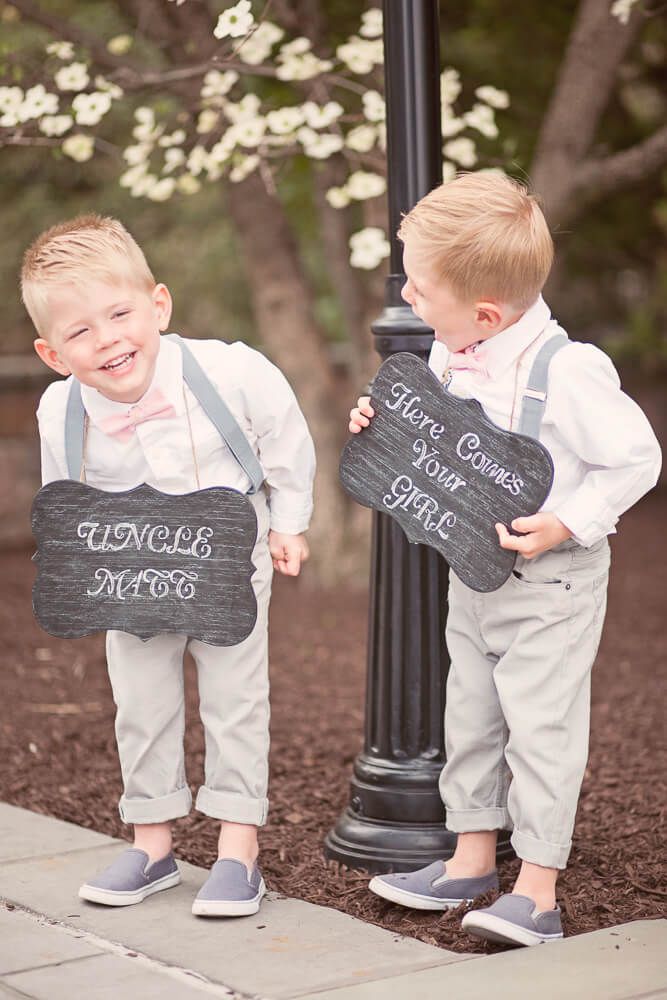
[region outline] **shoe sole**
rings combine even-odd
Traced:
[[[136,904],[153,894],[177,885],[181,882],[180,871],[167,875],[139,890],[125,891],[117,891],[104,889],[87,884],[82,885],[79,890],[79,898],[88,901],[110,906],[124,906]]]
[[[370,882],[368,887],[370,891],[381,897],[390,901],[410,908],[431,911],[440,911],[455,908],[464,903],[472,903],[472,899],[463,898],[451,899],[441,899],[410,892],[399,888],[385,882],[381,878],[376,876]]]
[[[550,934],[541,934],[516,925],[492,914],[478,913],[471,913],[465,915],[462,921],[462,929],[472,935],[498,943],[520,945],[528,947],[562,939],[564,933]]]
[[[257,895],[252,900],[195,900],[192,905],[192,913],[197,916],[212,917],[234,917],[251,915],[258,912],[263,897],[267,889],[262,879]]]

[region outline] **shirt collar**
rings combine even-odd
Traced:
[[[155,388],[159,388],[174,408],[178,416],[184,413],[182,355],[177,344],[170,342],[161,337],[154,375],[146,394]],[[96,389],[82,384],[81,389],[82,400],[86,411],[93,423],[97,424],[106,417],[126,412],[132,404],[111,400]]]
[[[527,309],[517,321],[496,335],[483,342],[480,348],[483,352],[484,361],[491,377],[497,378],[513,365],[522,353],[539,335],[545,328],[551,317],[550,309],[540,295],[537,300]]]

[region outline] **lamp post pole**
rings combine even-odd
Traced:
[[[349,806],[325,839],[325,855],[350,867],[374,872],[410,870],[452,856],[457,836],[445,830],[445,811],[438,792],[438,778],[445,761],[443,729],[446,678],[449,664],[445,643],[447,567],[440,555],[429,547],[409,543],[399,525],[387,515],[373,511],[365,746],[354,762]],[[389,229],[391,256],[383,313],[372,326],[376,348],[383,360],[397,352],[407,351],[427,359],[434,336],[399,295],[404,281],[401,246],[396,236],[401,216],[441,181],[438,0],[383,0],[386,97]],[[500,844],[499,857],[508,853],[506,837]]]

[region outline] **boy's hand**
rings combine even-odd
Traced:
[[[555,514],[547,512],[543,512],[534,515],[517,518],[512,521],[511,526],[514,530],[524,533],[519,537],[511,535],[505,526],[501,522],[495,525],[502,548],[516,551],[526,559],[530,559],[550,549],[561,542],[571,537],[571,532]]]
[[[269,547],[274,569],[285,575],[298,576],[301,568],[301,564],[309,558],[309,549],[303,534],[294,535],[271,531],[269,531]]]
[[[349,432],[357,434],[365,427],[369,426],[370,420],[374,415],[375,412],[370,405],[370,396],[361,396],[358,401],[357,406],[350,411]]]

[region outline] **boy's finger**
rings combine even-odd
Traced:
[[[511,535],[504,524],[500,523],[496,523],[495,526],[501,547],[510,550],[520,551],[521,549],[520,543],[523,539]]]
[[[375,411],[369,403],[359,407],[359,411],[369,417],[373,417],[375,415]]]
[[[539,519],[539,515],[534,515],[530,516],[526,516],[513,519],[511,526],[515,531],[524,532],[528,532],[536,530],[540,524],[535,522]]]

